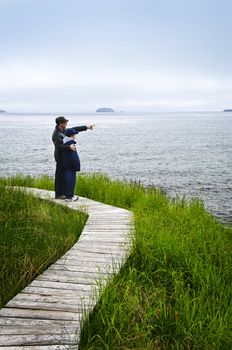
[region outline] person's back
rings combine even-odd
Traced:
[[[52,140],[54,144],[55,148],[54,149],[54,157],[57,163],[58,162],[62,160],[63,146],[62,148],[63,143],[63,139],[65,136],[65,130],[60,129],[57,125],[55,129],[53,132],[52,136]]]
[[[69,149],[64,149],[63,152],[63,161],[64,169],[77,172],[75,171],[80,171],[80,160],[77,151],[73,151]],[[63,143],[66,145],[76,144],[76,141],[71,137],[65,136],[63,140]]]

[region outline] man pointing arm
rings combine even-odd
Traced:
[[[68,148],[74,151],[76,150],[75,145],[67,145],[63,144],[63,139],[65,136],[65,131],[67,126],[68,120],[64,117],[62,116],[55,118],[56,126],[52,136],[52,140],[55,146],[54,155],[56,163],[55,182],[55,198],[60,199],[65,199],[65,173],[63,163],[63,150]],[[85,131],[89,129],[92,130],[94,126],[95,125],[89,125],[87,126],[77,126],[72,128],[78,133],[79,132]]]

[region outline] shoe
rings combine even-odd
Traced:
[[[62,200],[66,198],[65,195],[60,195],[62,196],[56,196],[55,199],[58,199]]]
[[[78,200],[80,198],[77,196],[75,196],[71,198],[66,198],[65,201],[70,202],[74,202]]]

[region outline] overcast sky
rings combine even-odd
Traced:
[[[231,43],[232,31],[232,0],[220,0],[0,0],[0,109],[15,112],[88,112],[104,106],[126,111],[195,110],[219,110],[232,107],[232,47]]]

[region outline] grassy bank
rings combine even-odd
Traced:
[[[77,183],[78,194],[107,203],[133,210],[135,221],[135,236],[133,252],[126,264],[105,290],[98,304],[83,325],[80,349],[106,349],[110,350],[115,349],[218,349],[227,350],[231,348],[232,340],[231,326],[232,314],[231,302],[232,298],[231,273],[231,240],[232,229],[221,225],[218,221],[207,213],[199,201],[188,203],[182,200],[170,200],[158,190],[152,188],[147,190],[135,184],[129,184],[117,181],[111,181],[103,176],[79,176]],[[10,181],[15,184],[52,189],[52,181],[48,179],[15,178]]]
[[[27,285],[39,274],[44,271],[47,267],[61,256],[71,247],[78,238],[86,221],[86,216],[82,213],[78,213],[51,203],[37,199],[27,194],[17,191],[10,190],[0,185],[1,196],[0,207],[0,304],[0,308],[4,306],[10,299]]]

